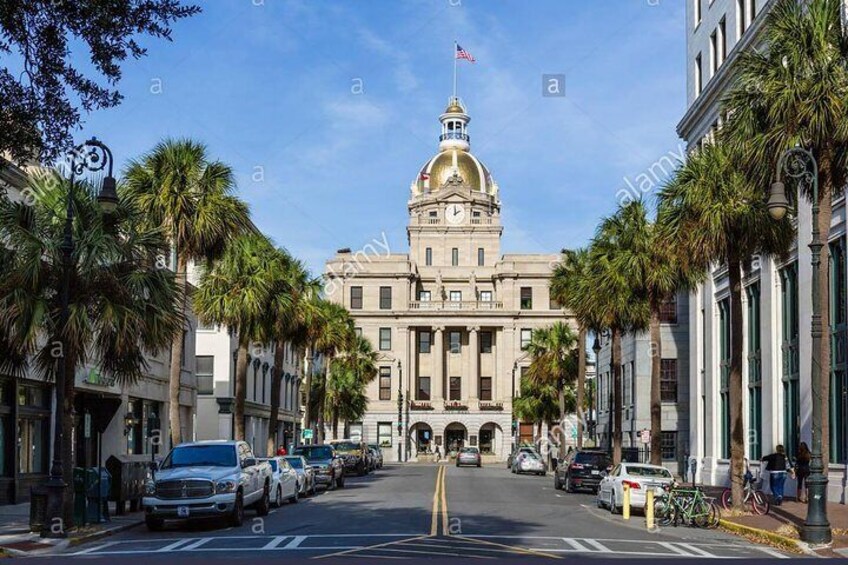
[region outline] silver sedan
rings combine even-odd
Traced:
[[[480,468],[482,463],[481,459],[481,455],[478,449],[474,447],[465,447],[460,450],[456,458],[456,466],[458,467],[466,465],[472,465]]]
[[[297,483],[300,495],[304,496],[315,494],[316,488],[314,473],[313,468],[308,465],[304,457],[295,455],[296,456],[285,456],[284,458],[297,473]]]

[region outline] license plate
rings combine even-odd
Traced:
[[[592,470],[591,473],[593,475],[599,475],[600,473],[600,471],[598,470]]]
[[[177,509],[177,516],[180,518],[188,518],[190,513],[189,508],[190,507],[184,506],[178,506]]]

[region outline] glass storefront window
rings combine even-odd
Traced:
[[[34,473],[45,473],[47,469],[47,424],[48,420],[40,418],[20,418],[18,422],[18,445],[19,473],[23,474]]]

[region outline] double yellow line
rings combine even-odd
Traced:
[[[441,513],[442,531],[443,535],[450,536],[448,525],[448,515],[446,497],[445,483],[446,465],[440,465],[437,472],[435,489],[433,497],[431,527],[430,536],[438,536],[438,528],[439,516]]]

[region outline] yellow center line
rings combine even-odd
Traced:
[[[440,466],[436,475],[436,482],[433,500],[432,511],[431,528],[430,535],[434,536],[438,535],[438,516],[440,496],[440,490],[442,482],[442,474],[444,470],[445,466]]]
[[[445,480],[446,470],[447,466],[444,466],[442,475],[441,493],[442,515],[442,532],[443,536],[451,536],[448,523],[448,514],[446,496],[446,491]]]

